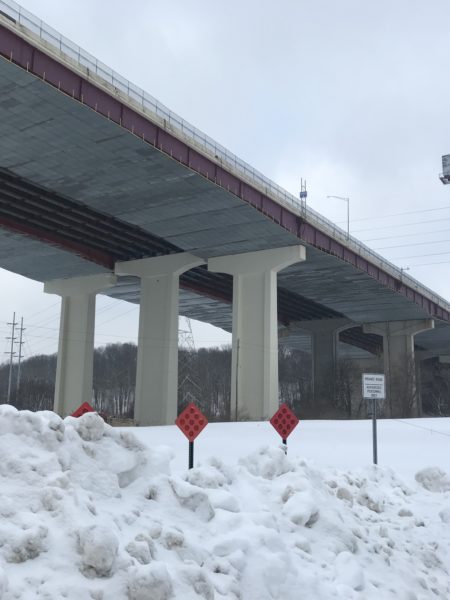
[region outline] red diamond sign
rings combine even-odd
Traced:
[[[77,408],[71,415],[73,417],[79,417],[83,415],[88,412],[95,412],[94,408],[87,402],[85,402]]]
[[[290,435],[299,422],[299,420],[296,416],[286,404],[282,404],[278,410],[273,416],[270,421],[271,424],[279,434],[284,441]]]
[[[208,423],[207,419],[200,410],[196,407],[194,403],[190,403],[177,418],[175,422],[191,443],[193,442],[200,432],[205,428]]]

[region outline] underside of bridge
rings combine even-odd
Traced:
[[[299,242],[299,238],[238,197],[104,117],[8,60],[0,59],[0,66],[0,247],[0,265],[9,270],[40,281],[106,272],[112,269],[116,261],[187,251],[203,258],[291,245]],[[424,309],[395,291],[383,287],[367,273],[307,244],[307,261],[279,273],[279,321],[286,326],[293,321],[347,317],[357,324],[401,318],[422,318],[428,314]],[[181,276],[180,313],[231,330],[232,283],[230,275],[208,273],[205,267],[200,267]],[[108,294],[131,302],[139,302],[139,280],[124,276]],[[380,348],[380,341],[356,328],[341,336],[344,341],[376,353]],[[436,336],[435,332],[422,334],[417,342],[427,350]]]
[[[378,356],[382,353],[383,337],[363,330],[363,324],[404,320],[435,319],[435,328],[415,335],[416,348],[432,354],[447,354],[450,346],[449,313],[439,305],[315,229],[297,213],[279,205],[261,191],[238,178],[221,165],[221,161],[207,156],[144,116],[138,109],[115,98],[113,88],[109,94],[66,66],[0,24],[0,267],[41,282],[112,272],[116,263],[186,252],[203,260],[304,244],[307,259],[278,272],[278,321],[286,343],[301,348],[308,331],[307,322],[349,322],[339,335],[341,341]],[[231,330],[233,286],[232,275],[210,272],[206,266],[199,266],[180,275],[180,314]],[[141,285],[138,277],[123,275],[104,293],[131,302],[140,302]]]

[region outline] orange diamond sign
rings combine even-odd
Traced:
[[[177,418],[175,422],[191,443],[193,442],[200,432],[205,428],[208,423],[207,419],[194,403],[190,403]]]
[[[290,435],[299,422],[299,420],[289,407],[286,404],[282,404],[278,410],[273,416],[270,421],[271,424],[279,434],[284,441]]]
[[[77,408],[71,415],[73,417],[79,417],[88,412],[95,412],[94,408],[87,402],[85,402]]]

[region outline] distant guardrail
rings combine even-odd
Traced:
[[[278,203],[286,206],[301,216],[312,225],[359,254],[364,258],[413,289],[422,294],[442,308],[450,312],[450,303],[414,278],[406,274],[404,270],[394,265],[379,254],[323,216],[234,154],[200,130],[183,119],[152,96],[113,70],[77,45],[73,43],[43,21],[12,0],[0,0],[0,15],[24,27],[43,41],[76,62],[82,67],[126,95],[145,110],[146,114],[153,114],[158,122],[162,121],[168,124],[171,131],[179,134],[181,138],[190,140],[214,161],[220,161],[221,166],[228,168],[242,177]]]

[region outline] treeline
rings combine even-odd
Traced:
[[[231,382],[231,349],[227,347],[192,350],[179,348],[179,408],[182,409],[191,401],[195,402],[211,421],[229,420],[230,414]],[[108,345],[95,350],[92,404],[96,410],[108,416],[126,418],[133,418],[137,351],[136,345],[129,343],[121,344],[117,343]],[[21,409],[36,410],[52,410],[53,404],[56,370],[56,355],[42,355],[32,357],[22,362],[20,370],[20,382],[17,388],[18,370],[17,364],[13,366],[11,381],[10,403]],[[282,348],[280,352],[280,397],[294,408],[298,408],[302,398],[310,393],[310,379],[308,375],[308,360],[303,353],[290,352]],[[6,402],[8,393],[9,364],[2,364],[0,368],[0,392],[1,402]]]
[[[179,348],[179,373],[178,400],[180,411],[193,400],[211,421],[225,421],[230,419],[231,385],[231,348],[191,349]],[[137,349],[133,343],[107,345],[95,350],[92,404],[96,410],[111,417],[133,419]],[[18,366],[14,365],[11,375],[10,403],[20,409],[39,410],[52,410],[56,370],[56,355],[39,355],[23,361],[20,370],[20,381],[18,386]],[[279,354],[279,381],[280,401],[285,402],[304,418],[320,418],[312,399],[311,358],[309,354],[280,347]],[[367,418],[367,407],[361,396],[361,370],[346,359],[338,364],[335,385],[335,397],[331,398],[327,418]],[[433,416],[450,416],[450,365],[443,365],[434,359],[422,362],[421,375],[421,390],[423,414]],[[0,403],[7,401],[9,378],[9,364],[2,364],[0,368]]]

